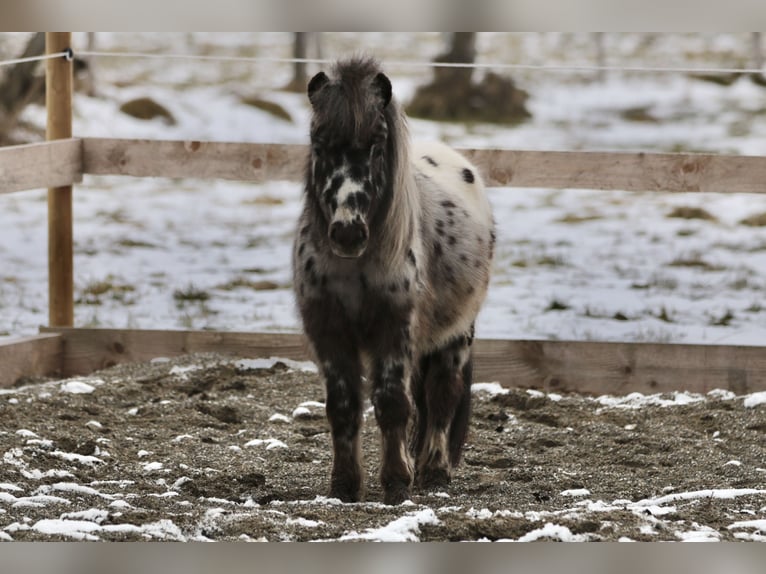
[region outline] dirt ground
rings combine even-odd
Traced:
[[[757,539],[759,530],[732,524],[766,518],[766,405],[745,409],[742,399],[715,393],[698,402],[631,409],[605,406],[594,399],[577,395],[549,396],[517,389],[503,395],[475,391],[471,431],[464,459],[447,492],[414,492],[413,503],[395,507],[383,505],[377,480],[378,434],[373,415],[368,410],[364,430],[368,490],[365,503],[344,505],[326,498],[332,451],[323,405],[324,393],[318,375],[277,364],[269,368],[252,368],[220,357],[200,355],[149,364],[118,366],[78,381],[30,382],[0,396],[0,539],[11,540],[312,540],[363,539],[446,540],[551,539],[604,540]]]

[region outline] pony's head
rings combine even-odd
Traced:
[[[354,59],[337,63],[331,80],[323,71],[314,76],[308,84],[308,95],[313,111],[311,126],[311,155],[307,193],[312,194],[327,223],[328,240],[334,254],[339,257],[352,258],[361,256],[366,250],[376,215],[391,201],[389,190],[392,183],[392,171],[395,160],[392,145],[392,94],[391,83],[372,59]]]

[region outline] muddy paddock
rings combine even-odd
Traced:
[[[317,374],[301,365],[276,361],[238,361],[208,354],[117,367],[87,377],[62,381],[31,381],[0,393],[0,540],[440,540],[766,540],[766,405],[759,394],[741,398],[720,390],[703,396],[684,394],[598,398],[520,390],[502,391],[497,385],[475,385],[471,429],[464,459],[447,491],[415,492],[412,501],[396,507],[383,505],[378,480],[378,432],[371,409],[366,409],[364,435],[367,490],[365,502],[347,505],[326,497],[331,459],[330,438],[324,414],[324,391]]]

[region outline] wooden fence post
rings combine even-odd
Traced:
[[[73,326],[74,316],[73,259],[72,200],[72,185],[48,188],[48,238],[49,282],[49,326]],[[50,140],[72,138],[72,103],[73,61],[64,57],[46,60],[46,97],[47,119],[46,139]],[[46,53],[51,54],[61,52],[71,48],[71,32],[46,32]]]

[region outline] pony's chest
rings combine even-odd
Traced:
[[[376,273],[362,269],[349,273],[328,274],[325,289],[340,305],[350,319],[357,319],[369,316],[374,309],[391,309],[400,307],[407,304],[414,292],[413,282],[404,276],[383,277]]]

